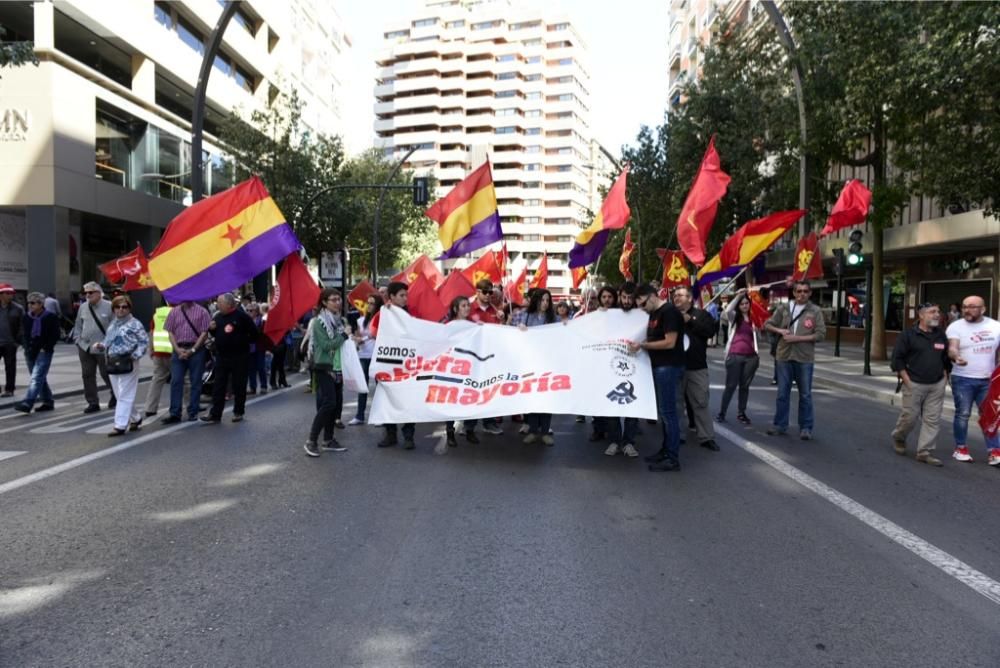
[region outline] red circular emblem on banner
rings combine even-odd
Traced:
[[[232,324],[228,324],[224,327],[224,331],[228,334],[232,333],[234,329]]]
[[[804,322],[804,326],[807,328],[812,328],[814,325],[814,321],[811,319],[806,319]]]

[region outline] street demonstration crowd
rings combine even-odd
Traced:
[[[267,307],[247,295],[242,301],[232,293],[223,293],[208,307],[192,302],[158,307],[148,328],[131,314],[132,300],[122,292],[109,301],[97,283],[87,283],[69,338],[77,345],[88,413],[100,411],[97,374],[112,388],[108,409],[116,410],[112,437],[139,430],[144,419],[157,415],[162,390],[169,385],[169,409],[163,424],[199,420],[201,392],[210,390],[212,404],[200,421],[218,424],[227,400],[233,399],[232,421],[243,421],[247,396],[287,385],[285,371],[309,368],[317,407],[304,448],[309,457],[347,450],[335,438],[335,428],[342,428],[345,344],[357,356],[367,385],[380,308],[407,308],[407,284],[393,281],[368,298],[366,312],[345,314],[339,290],[323,289],[318,304],[275,344],[263,333]],[[489,279],[482,279],[473,298],[456,297],[449,306],[446,322],[461,320],[526,328],[568,321],[598,310],[640,308],[649,315],[645,341],[630,343],[631,351],[645,350],[650,356],[662,442],[659,450],[646,458],[651,471],[680,471],[681,415],[701,446],[717,452],[709,400],[708,347],[721,337],[725,346],[725,387],[715,422],[726,422],[732,398],[737,397],[736,421],[751,425],[747,410],[750,388],[759,365],[760,347],[766,341],[775,360],[776,404],[768,435],[788,434],[792,386],[797,387],[799,438],[813,439],[814,417],[811,393],[815,343],[825,338],[824,314],[812,301],[809,282],[792,282],[792,300],[775,304],[762,328],[754,326],[750,296],[741,288],[720,308],[713,302],[703,309],[695,306],[690,287],[676,287],[669,295],[654,284],[637,286],[631,282],[588,292],[578,312],[566,301],[556,303],[548,289],[531,289],[525,307],[511,306]],[[948,312],[945,330],[939,306],[927,302],[917,307],[918,322],[898,336],[891,367],[899,374],[903,408],[891,436],[896,453],[906,455],[906,438],[921,422],[916,459],[938,467],[943,463],[933,455],[947,383],[951,384],[955,406],[953,459],[972,462],[966,442],[972,406],[984,407],[1000,344],[1000,322],[984,316],[985,301],[972,295]],[[24,309],[13,301],[14,288],[0,283],[0,349],[5,366],[4,398],[14,395],[17,348],[23,346],[31,380],[24,398],[13,406],[23,413],[52,411],[55,402],[46,379],[56,344],[61,338],[59,318],[45,294],[30,292]],[[593,415],[590,441],[609,441],[605,454],[638,457],[639,419]],[[512,416],[525,442],[554,445],[550,413]],[[487,434],[503,434],[500,417],[446,423],[446,446],[457,447],[456,430],[463,430],[467,442],[475,444],[477,421]],[[136,402],[140,360],[148,351],[153,361],[153,377],[143,405]],[[986,434],[987,461],[1000,467],[1000,438]],[[398,446],[398,425],[386,424],[378,447]],[[367,394],[360,393],[352,426],[366,423]],[[403,448],[414,449],[415,424],[402,424]]]

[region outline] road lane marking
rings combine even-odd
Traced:
[[[100,459],[132,448],[138,445],[167,436],[180,430],[204,424],[200,422],[184,422],[160,429],[156,431],[127,441],[118,445],[91,453],[7,482],[0,485],[0,495],[7,493]],[[277,391],[266,395],[258,396],[245,402],[247,406],[278,396],[284,396],[285,392]],[[292,389],[305,386],[304,382],[294,385]],[[232,409],[225,409],[224,414],[230,414]]]
[[[26,453],[28,451],[0,451],[0,461],[21,455]]]
[[[745,451],[862,522],[969,587],[996,604],[1000,605],[1000,583],[957,558],[809,475],[751,441],[720,425],[715,425],[715,431]]]

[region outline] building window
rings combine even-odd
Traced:
[[[525,199],[524,202],[524,206],[541,206],[543,202],[539,199]]]
[[[525,98],[528,100],[537,100],[542,98],[542,93],[538,91],[530,92],[526,94]]]
[[[529,163],[531,164],[526,164],[524,167],[525,171],[539,171],[541,167],[541,165],[537,163]]]
[[[499,135],[506,134],[513,134],[516,132],[516,128],[513,126],[506,126],[502,127],[496,128],[495,133]]]
[[[526,40],[522,42],[524,46],[540,46],[544,42],[539,38]]]
[[[505,72],[497,75],[495,80],[508,80],[516,78],[517,74],[516,72]]]
[[[385,39],[395,39],[403,37],[408,37],[410,33],[408,29],[403,30],[399,30],[385,33],[384,36]]]
[[[488,21],[475,23],[471,25],[471,30],[482,30],[501,26],[501,21],[497,20],[492,21]]]
[[[542,75],[539,72],[534,74],[524,75],[524,80],[528,82],[539,81],[542,79]]]
[[[430,18],[414,21],[411,25],[416,28],[432,26],[437,24],[438,20],[437,18]]]
[[[516,96],[516,91],[509,90],[507,91],[500,91],[495,94],[495,98],[507,98]]]
[[[254,20],[245,12],[241,9],[237,8],[235,13],[233,16],[233,21],[240,25],[252,36],[256,34],[256,26]]]
[[[191,48],[201,55],[204,55],[204,42],[202,37],[195,27],[182,18],[178,16],[176,26],[176,31],[181,40]]]
[[[540,135],[541,133],[541,128],[527,128],[525,131],[525,135],[533,136],[536,135]]]
[[[156,2],[154,5],[154,16],[156,21],[165,27],[170,30],[174,30],[174,25],[169,6],[167,6],[165,2]]]
[[[525,147],[525,152],[528,153],[540,153],[541,151],[541,146],[535,145],[531,145],[533,146],[529,146]]]
[[[525,118],[532,118],[541,117],[542,113],[541,110],[529,110],[525,112]]]
[[[512,54],[504,54],[496,58],[496,62],[511,62],[516,60],[516,55]]]
[[[465,20],[453,20],[455,21],[450,21],[446,23],[446,28],[460,28],[465,26]]]
[[[539,63],[543,60],[541,56],[532,56],[527,58],[526,63],[529,64],[534,64]]]

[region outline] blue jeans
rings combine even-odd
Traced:
[[[979,409],[987,394],[990,382],[990,378],[974,379],[952,375],[951,380],[955,411],[953,423],[953,430],[956,447],[967,445],[968,424],[973,404]],[[986,437],[987,450],[1000,447],[1000,434],[993,437]]]
[[[258,387],[258,379],[262,390],[266,391],[268,386],[268,377],[266,369],[266,363],[265,352],[259,347],[253,352],[249,353],[249,369],[248,378],[250,390],[256,392]]]
[[[814,417],[811,393],[814,366],[813,362],[777,361],[776,365],[778,380],[778,387],[776,403],[776,410],[773,425],[784,432],[789,427],[791,390],[793,380],[798,390],[798,422],[800,430],[812,431],[814,427]]]
[[[197,416],[200,408],[200,399],[205,361],[205,352],[202,348],[186,359],[181,359],[176,352],[172,355],[171,360],[170,407],[169,412],[171,416],[180,418],[182,414],[182,409],[185,375],[189,376],[191,386],[188,411],[188,416]]]
[[[543,436],[548,434],[550,428],[552,416],[551,414],[530,413],[525,416],[525,420],[529,427],[529,433]],[[486,419],[483,423],[486,424]]]
[[[676,409],[678,388],[684,372],[683,367],[671,366],[661,366],[652,368],[656,396],[657,408],[663,435],[662,449],[666,451],[667,456],[675,462],[679,462],[680,432],[679,417]]]
[[[53,353],[42,351],[36,353],[26,350],[25,356],[28,368],[31,375],[27,393],[23,401],[28,407],[32,407],[37,399],[44,405],[52,405],[54,400],[51,390],[47,382],[47,375],[51,364]]]

